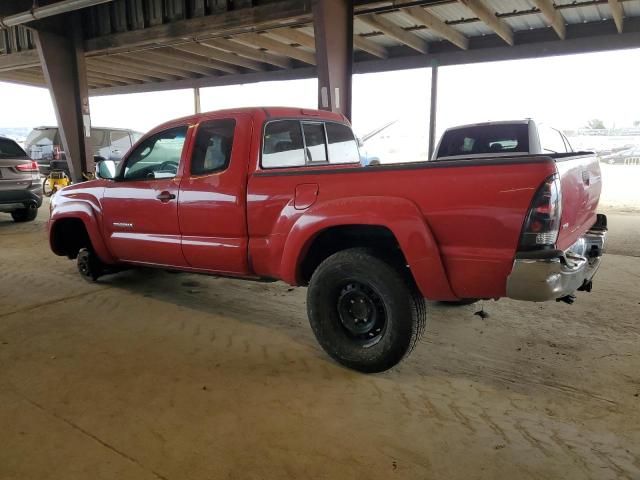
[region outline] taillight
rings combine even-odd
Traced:
[[[37,162],[35,161],[31,161],[30,163],[24,164],[20,164],[15,166],[16,170],[20,171],[21,172],[35,172],[39,171],[39,167]]]
[[[519,250],[531,250],[533,249],[554,246],[557,240],[559,232],[561,217],[561,192],[559,179],[558,175],[552,175],[546,179],[536,192],[527,215],[523,228],[520,240]]]

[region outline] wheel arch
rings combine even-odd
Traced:
[[[318,257],[323,258],[342,249],[323,249],[326,239],[336,232],[340,232],[338,245],[347,248],[372,246],[378,250],[397,245],[398,258],[406,263],[417,286],[425,298],[441,300],[452,300],[456,298],[450,286],[437,244],[426,221],[417,206],[407,199],[389,197],[354,197],[325,202],[311,208],[298,218],[289,233],[285,242],[280,268],[280,278],[293,285],[306,285],[313,270],[319,264]],[[351,241],[345,242],[345,232]],[[360,243],[352,240],[359,238]],[[372,239],[368,235],[373,234],[373,246]]]
[[[104,263],[114,263],[114,259],[108,250],[103,240],[97,220],[91,208],[83,202],[69,202],[64,204],[63,208],[54,212],[49,222],[49,241],[51,250],[57,255],[75,258],[81,248],[91,248]]]

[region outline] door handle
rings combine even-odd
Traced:
[[[165,203],[176,198],[176,195],[171,193],[167,191],[164,191],[159,194],[158,194],[156,198],[162,202]]]

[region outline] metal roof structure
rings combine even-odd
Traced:
[[[97,95],[245,83],[258,81],[315,77],[315,43],[311,0],[101,0],[105,3],[81,9],[86,65],[90,94]],[[389,1],[355,0],[354,5],[354,73],[489,61],[640,47],[640,0],[493,0],[457,0]],[[0,29],[0,80],[46,87],[33,36],[27,24]],[[0,10],[0,28],[4,20]]]

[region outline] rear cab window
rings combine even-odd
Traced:
[[[267,123],[264,130],[261,164],[261,168],[281,168],[333,164],[360,163],[360,157],[356,140],[350,127],[339,123],[326,121],[288,120],[275,120]]]
[[[473,126],[448,130],[443,136],[437,154],[437,159],[452,157],[459,157],[481,155],[529,153],[528,126],[525,122],[521,124],[502,124]]]

